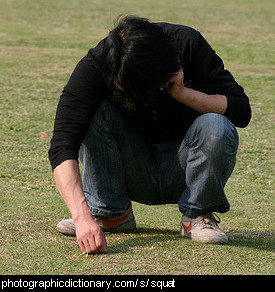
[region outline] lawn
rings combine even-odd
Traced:
[[[197,274],[275,274],[274,247],[274,114],[274,46],[274,27],[275,3],[271,0],[224,0],[171,1],[163,0],[65,0],[0,0],[0,57],[1,141],[0,180],[1,184],[0,207],[0,274],[53,274],[91,274],[95,275],[148,274],[192,275]],[[126,234],[107,234],[108,254],[96,256],[79,262],[70,260],[71,256],[79,251],[75,238],[63,236],[56,231],[55,226],[62,219],[71,216],[55,186],[47,155],[50,139],[38,137],[40,132],[52,132],[56,106],[61,92],[77,62],[86,54],[87,50],[104,37],[113,26],[113,19],[120,14],[132,14],[147,17],[154,21],[164,21],[184,24],[195,28],[201,32],[224,61],[226,66],[244,88],[251,101],[253,117],[249,127],[239,130],[240,146],[236,168],[226,187],[226,192],[231,204],[231,211],[221,215],[221,228],[228,233],[229,242],[227,246],[204,245],[181,237],[179,233],[180,213],[176,205],[158,206],[133,205],[137,223],[137,231]]]

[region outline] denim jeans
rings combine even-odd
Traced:
[[[198,117],[189,129],[182,141],[153,145],[147,145],[117,108],[107,101],[103,101],[94,116],[88,132],[80,150],[79,158],[83,168],[82,176],[84,193],[91,212],[95,215],[113,217],[122,215],[130,205],[131,200],[149,205],[168,204],[178,204],[180,211],[187,216],[194,217],[216,211],[222,213],[227,211],[231,208],[224,192],[224,187],[234,168],[238,146],[238,134],[232,123],[223,115],[212,113],[204,114]]]

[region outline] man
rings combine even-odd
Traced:
[[[75,235],[81,250],[90,253],[107,253],[107,247],[104,231],[127,231],[135,228],[136,224],[131,205],[131,201],[147,204],[160,204],[177,203],[182,214],[181,225],[181,234],[193,240],[208,243],[227,244],[227,236],[219,228],[213,212],[226,213],[230,207],[224,192],[224,186],[234,168],[238,144],[238,135],[235,127],[246,127],[251,119],[251,111],[248,98],[241,86],[237,84],[230,72],[224,69],[224,64],[200,33],[189,27],[166,23],[152,23],[146,19],[129,16],[120,19],[117,26],[94,48],[79,62],[64,89],[58,104],[53,135],[49,155],[58,189],[71,212],[72,218],[63,220],[57,225],[57,229],[64,234]],[[78,158],[83,166],[83,177],[81,181]]]

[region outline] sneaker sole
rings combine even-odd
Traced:
[[[201,234],[204,232],[200,231],[200,234],[197,234],[191,231],[191,239],[198,242],[213,244],[225,245],[228,243],[228,239],[226,235],[224,234],[218,233],[220,234],[215,234],[215,232],[211,232],[211,235],[207,234],[208,233],[207,231],[205,235]]]

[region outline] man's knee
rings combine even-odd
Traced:
[[[207,113],[198,117],[197,119],[190,128],[191,132],[192,140],[195,142],[194,147],[198,142],[199,144],[203,143],[206,147],[213,149],[214,148],[220,149],[221,145],[229,145],[236,149],[238,148],[238,134],[236,129],[234,125],[224,116],[220,114],[214,113]]]
[[[201,115],[197,120],[201,132],[207,136],[212,136],[218,139],[225,137],[231,138],[232,134],[234,136],[236,136],[232,138],[238,139],[238,135],[235,126],[223,115],[215,113],[208,113]]]

